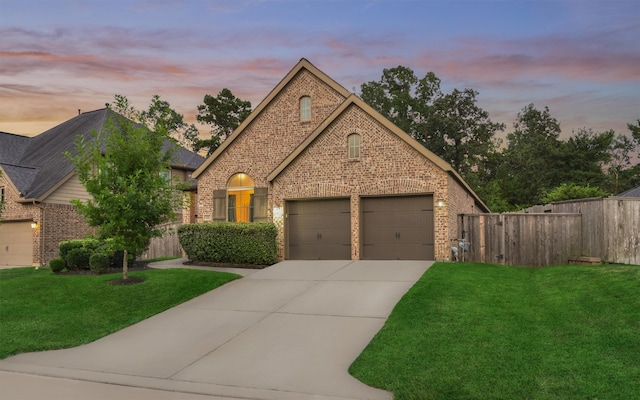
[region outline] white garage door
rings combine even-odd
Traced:
[[[2,222],[0,225],[0,265],[5,266],[28,266],[32,265],[33,255],[33,234],[31,226],[31,222]]]

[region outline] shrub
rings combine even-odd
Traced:
[[[83,240],[81,239],[75,239],[73,240],[63,241],[59,243],[59,255],[62,259],[66,261],[68,253],[72,250],[78,248],[82,248],[83,246]]]
[[[62,271],[66,266],[65,261],[61,258],[55,258],[50,261],[50,268],[53,273],[58,273]]]
[[[261,222],[250,223],[214,222],[182,225],[177,229],[180,243],[190,260],[197,261],[265,265],[269,265],[275,263],[277,259],[277,227],[272,223]]]
[[[91,254],[90,250],[86,248],[82,247],[78,247],[71,250],[67,253],[65,262],[66,260],[67,269],[72,271],[85,270],[89,270],[89,262]]]
[[[111,257],[108,253],[102,251],[98,251],[91,254],[89,260],[89,264],[90,268],[93,273],[98,275],[103,273],[107,271],[110,267],[110,263]]]

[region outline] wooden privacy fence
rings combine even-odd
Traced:
[[[162,224],[161,228],[166,230],[162,237],[152,238],[149,247],[138,259],[151,259],[163,257],[178,257],[182,256],[183,252],[178,240],[177,229],[182,223],[175,223]]]
[[[511,265],[542,266],[567,263],[570,257],[580,255],[581,231],[581,216],[577,214],[482,214],[478,215],[465,215],[461,218],[469,248],[465,256],[467,260],[475,262],[492,263]]]
[[[581,256],[596,257],[605,262],[629,264],[640,264],[640,198],[610,197],[553,203],[544,207],[536,207],[535,211],[544,209],[545,213],[518,213],[461,215],[458,219],[459,229],[468,245],[469,250],[464,255],[466,260],[475,262],[496,263],[508,265],[541,266],[567,264],[570,258]]]

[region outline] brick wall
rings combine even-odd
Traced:
[[[360,241],[359,216],[360,196],[375,195],[410,194],[433,194],[434,200],[439,197],[447,198],[448,174],[423,156],[406,142],[390,131],[361,109],[355,105],[351,105],[304,151],[274,180],[272,190],[272,205],[280,208],[287,199],[349,196],[351,200],[352,259],[360,259]],[[449,223],[446,207],[439,208],[434,209],[434,221],[436,236],[435,258],[440,259],[449,259],[448,241]],[[361,135],[360,159],[356,160],[349,160],[347,138],[353,132]],[[280,230],[280,256],[284,255],[284,232]]]
[[[96,230],[85,223],[84,217],[77,212],[76,207],[72,205],[50,204],[44,203],[44,219],[42,232],[44,239],[43,247],[44,255],[43,261],[45,265],[52,259],[58,257],[59,243],[65,240],[84,238]]]
[[[256,187],[267,187],[266,177],[289,154],[332,112],[344,101],[344,97],[328,86],[315,76],[303,68],[245,130],[198,178],[198,222],[213,220],[213,190],[226,189],[227,181],[236,173],[245,173],[253,179]],[[299,99],[306,95],[311,96],[311,121],[300,122],[299,113]]]

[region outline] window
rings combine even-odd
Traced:
[[[0,205],[4,203],[5,201],[5,189],[4,187],[0,187]]]
[[[311,119],[311,100],[309,96],[305,96],[301,98],[300,99],[300,120],[303,121],[310,121]]]
[[[253,180],[246,174],[242,173],[237,173],[229,181],[227,188],[227,220],[230,222],[253,222],[254,184]]]
[[[359,159],[360,155],[360,136],[361,135],[353,133],[355,134],[350,134],[348,137],[348,151],[349,159]]]

